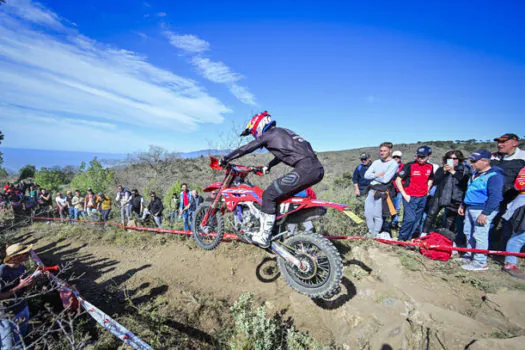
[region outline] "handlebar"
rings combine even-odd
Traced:
[[[215,157],[210,156],[210,167],[215,170],[231,169],[232,170],[238,173],[243,173],[247,174],[252,172],[258,175],[258,176],[262,176],[264,175],[263,166],[249,166],[239,165],[231,163],[229,163],[224,166],[221,165],[218,159],[214,158]]]

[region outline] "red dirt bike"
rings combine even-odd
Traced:
[[[286,230],[287,224],[296,224],[325,215],[327,206],[342,211],[349,209],[346,205],[299,197],[292,197],[281,202],[271,238],[271,245],[267,250],[276,254],[280,271],[289,286],[298,292],[312,298],[328,298],[338,293],[342,275],[343,266],[339,253],[331,241],[318,234],[302,232],[292,234]],[[251,235],[260,228],[259,220],[263,189],[252,185],[245,180],[251,172],[263,177],[263,167],[250,167],[232,164],[221,167],[217,159],[210,156],[210,168],[217,170],[225,170],[224,181],[209,185],[203,192],[217,191],[213,202],[205,202],[198,207],[193,216],[192,229],[194,239],[202,249],[211,250],[217,247],[224,235],[224,216],[228,211],[234,215],[233,226],[234,232],[241,241],[252,244]]]

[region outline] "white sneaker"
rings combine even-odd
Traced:
[[[390,234],[391,233],[384,231],[386,232],[382,232],[378,234],[376,238],[378,238],[386,240],[392,240],[392,238]]]
[[[419,237],[420,238],[422,238],[428,235],[428,233],[422,232]]]
[[[262,247],[267,248],[269,245],[269,238],[271,234],[275,220],[276,215],[272,214],[267,214],[261,211],[260,222],[260,230],[252,235],[252,241]]]
[[[455,258],[453,260],[457,262],[467,264],[471,262],[472,262],[472,256],[463,255],[465,256],[461,257]]]
[[[476,261],[471,261],[470,263],[463,265],[462,264],[462,268],[465,270],[472,271],[485,271],[489,269],[488,265],[480,263]]]

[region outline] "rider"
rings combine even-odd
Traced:
[[[321,181],[324,175],[324,169],[317,157],[309,142],[290,130],[277,127],[269,112],[265,111],[252,117],[245,129],[240,136],[252,135],[255,140],[231,152],[222,159],[220,163],[224,164],[263,147],[270,151],[275,157],[268,165],[264,172],[269,172],[270,168],[282,162],[294,168],[291,172],[275,180],[263,193],[260,223],[260,230],[252,235],[252,241],[263,247],[269,247],[269,239],[275,220],[278,202]]]

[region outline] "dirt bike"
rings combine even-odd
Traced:
[[[325,215],[327,206],[342,211],[349,209],[346,205],[299,197],[293,197],[282,201],[280,204],[271,238],[271,245],[267,250],[274,253],[278,258],[279,269],[289,286],[301,294],[314,298],[329,298],[338,292],[342,276],[343,265],[338,251],[330,241],[319,234],[302,232],[291,234],[286,230],[287,224],[304,222]],[[251,237],[253,232],[259,230],[260,225],[259,221],[263,190],[246,182],[247,176],[252,173],[263,176],[263,167],[253,167],[231,164],[222,167],[216,158],[210,157],[210,167],[215,170],[225,170],[224,181],[209,185],[202,191],[207,192],[216,191],[214,201],[202,203],[194,213],[192,225],[193,236],[198,245],[204,249],[211,250],[217,247],[224,235],[224,215],[228,212],[233,214],[234,233],[243,242],[253,244]]]

